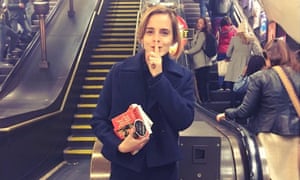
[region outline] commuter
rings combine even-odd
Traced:
[[[196,30],[192,40],[190,44],[191,48],[184,51],[184,53],[192,56],[192,61],[191,65],[194,70],[195,76],[197,83],[198,94],[200,99],[202,103],[204,103],[208,102],[209,98],[208,97],[208,92],[209,74],[212,63],[210,58],[206,56],[206,55],[203,50],[203,47],[205,43],[206,35],[208,33],[210,33],[210,28],[208,24],[208,20],[202,17],[197,20],[196,26]]]
[[[298,154],[300,131],[300,118],[295,109],[283,84],[276,71],[272,68],[260,71],[250,76],[249,81],[248,88],[244,98],[242,104],[236,108],[225,109],[225,113],[218,113],[215,120],[220,121],[225,119],[230,120],[251,117],[249,121],[249,130],[255,134],[265,150],[265,154],[270,175],[270,179],[275,180],[291,179],[295,180],[299,180]],[[275,39],[267,43],[265,48],[271,63],[272,67],[277,65],[281,67],[287,75],[293,85],[296,93],[299,98],[300,90],[300,61],[290,54],[288,47],[283,40]]]
[[[217,31],[218,47],[217,61],[219,61],[223,60],[227,58],[226,53],[228,49],[230,42],[233,36],[235,36],[237,32],[237,28],[233,25],[230,17],[229,16],[226,16],[221,20],[220,24],[220,28],[218,32]],[[223,86],[224,76],[220,76],[219,74],[218,81],[220,90],[224,90],[225,89]]]
[[[200,13],[200,17],[207,17],[208,13],[207,8],[208,4],[207,3],[208,0],[195,0],[193,1],[199,4]]]
[[[161,5],[155,5],[146,9],[141,18],[137,34],[139,42],[143,49],[136,55],[114,65],[108,75],[104,83],[104,87],[99,98],[91,123],[92,128],[96,136],[103,144],[102,154],[111,162],[111,169],[110,180],[117,180],[129,179],[136,180],[151,180],[155,179],[162,180],[178,180],[178,175],[177,162],[180,158],[180,151],[178,145],[179,132],[190,126],[194,117],[194,87],[192,73],[187,69],[169,57],[169,49],[174,43],[178,43],[178,47],[181,47],[181,39],[176,14],[173,10]],[[111,120],[114,117],[127,110],[128,106],[134,103],[140,104],[153,122],[152,130],[152,134],[144,137],[134,138],[134,128],[130,131],[128,136],[124,140],[120,140],[114,133]],[[174,55],[178,55],[183,51],[179,48]],[[131,153],[138,151],[135,155]]]
[[[242,73],[245,69],[248,63],[249,58],[251,54],[255,54],[258,55],[262,53],[259,50],[258,45],[254,41],[254,36],[251,36],[249,32],[248,31],[248,25],[243,22],[239,25],[237,35],[232,38],[226,54],[227,57],[229,62],[227,72],[225,75],[224,82],[224,86],[226,90],[232,90],[233,86],[233,83],[237,81],[238,78]]]
[[[217,32],[219,28],[220,22],[224,16],[231,16],[233,9],[233,1],[231,0],[209,0],[208,8],[209,12],[209,15],[211,19],[212,25],[212,32],[216,35]]]
[[[26,15],[25,15],[27,22],[28,26],[29,25],[28,27],[30,31],[31,32],[32,32],[32,28],[31,28],[33,16],[35,15],[35,12],[33,2],[35,0],[28,0],[26,4],[25,5],[25,11]]]
[[[14,33],[12,29],[9,27],[7,23],[8,21],[7,9],[4,2],[2,1],[0,1],[2,6],[1,5],[0,12],[0,61],[2,65],[7,64],[7,62],[4,62],[5,59],[11,55],[13,51],[18,51],[17,47],[16,49],[16,44],[18,39],[18,35]]]
[[[28,1],[29,0],[5,0],[7,1],[7,5],[9,17],[9,20],[11,28],[17,33],[20,33],[20,39],[25,42],[29,42],[30,41],[32,37],[31,32],[31,28],[29,24],[28,23],[25,10],[25,6]],[[22,29],[20,30],[18,25],[20,25]]]

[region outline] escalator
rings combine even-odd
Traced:
[[[89,39],[91,39],[88,46],[90,46],[89,55],[82,61],[86,61],[87,67],[84,80],[81,89],[79,100],[76,111],[73,118],[73,123],[71,127],[71,134],[68,138],[68,147],[64,150],[65,160],[69,161],[73,159],[90,158],[95,138],[88,121],[92,118],[92,111],[95,109],[100,90],[101,91],[103,82],[112,65],[117,62],[122,60],[132,55],[135,50],[134,44],[136,24],[140,3],[138,0],[132,1],[127,0],[120,1],[114,0],[109,3],[106,14],[104,18],[104,23],[102,29],[96,29]]]
[[[87,17],[81,17],[75,20],[61,21],[66,18],[57,19],[49,28],[49,41],[52,46],[49,46],[49,61],[53,60],[50,70],[46,71],[37,70],[35,63],[39,61],[39,53],[34,53],[31,64],[22,64],[27,68],[30,73],[24,73],[24,78],[20,78],[25,85],[21,86],[14,95],[18,95],[35,102],[29,106],[21,99],[13,100],[14,106],[17,102],[21,105],[25,104],[28,109],[33,108],[34,110],[26,118],[31,120],[26,126],[13,131],[8,131],[0,126],[0,140],[5,143],[0,144],[0,155],[12,150],[6,157],[0,157],[6,162],[5,166],[15,172],[24,171],[24,166],[28,167],[26,173],[29,174],[34,172],[34,170],[49,169],[56,163],[61,161],[72,162],[82,159],[89,161],[93,152],[93,146],[96,139],[89,125],[89,120],[92,116],[92,112],[95,108],[99,93],[106,75],[113,64],[135,53],[136,49],[134,39],[137,19],[140,8],[140,1],[118,0],[106,1],[109,4],[104,8],[93,26],[93,30],[90,36],[82,58],[80,60],[80,64],[76,73],[77,78],[72,84],[74,91],[69,94],[63,89],[68,89],[64,83],[66,78],[68,80],[66,84],[71,83],[72,77],[67,77],[64,67],[68,65],[73,67],[73,62],[77,54],[78,40],[81,36],[77,31],[73,34],[68,34],[63,31],[66,29],[57,26],[60,21],[69,23],[67,26],[78,28],[85,25],[88,14],[79,12],[77,14],[86,15]],[[232,177],[237,176],[242,179],[243,175],[252,173],[256,176],[256,172],[252,172],[251,168],[245,167],[248,162],[245,158],[243,140],[235,132],[231,132],[231,127],[220,126],[209,122],[214,117],[206,115],[206,112],[200,112],[198,106],[195,120],[207,125],[200,127],[201,136],[210,136],[211,132],[216,132],[223,142],[231,145],[220,149],[227,148],[228,152],[235,156],[244,156],[242,160],[238,159],[239,167],[235,167],[234,163],[229,164],[233,170],[229,175],[227,171],[226,157],[232,157],[225,154],[221,154],[221,158],[225,159],[220,167],[220,177]],[[31,157],[31,165],[25,160],[19,156],[24,154]],[[68,179],[67,171],[74,175],[77,171],[68,170],[62,173],[65,175],[62,179]],[[68,102],[53,101],[59,99],[63,96],[69,96]],[[57,110],[52,107],[59,103],[66,107]],[[60,93],[57,98],[52,91],[56,87]],[[67,147],[63,151],[62,159],[60,156],[67,140]],[[83,6],[82,11],[89,12],[89,10]],[[4,98],[1,105],[9,101]],[[65,2],[63,12],[66,13],[66,3]],[[14,164],[19,160],[21,160],[18,166]],[[47,161],[54,161],[50,166]],[[52,154],[60,154],[54,158]],[[42,87],[37,86],[36,84],[42,84]],[[0,178],[3,173],[0,169]],[[105,160],[101,155],[100,159]],[[91,2],[89,6],[94,6]],[[1,107],[3,112],[4,106]],[[230,149],[234,149],[233,153]],[[66,46],[59,46],[61,44]]]

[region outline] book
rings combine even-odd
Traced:
[[[123,139],[128,136],[129,132],[132,127],[135,127],[136,131],[134,135],[135,138],[145,136],[152,133],[151,127],[153,123],[147,114],[146,114],[141,106],[137,104],[131,104],[126,111],[120,114],[112,119],[112,122],[114,129],[115,134],[121,139]]]

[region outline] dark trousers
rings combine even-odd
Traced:
[[[200,67],[202,68],[195,69],[195,75],[197,83],[198,92],[201,102],[207,102],[209,99],[208,92],[209,74],[210,70],[210,66],[206,66],[204,67]]]
[[[111,166],[111,175],[110,180],[178,180],[178,171],[177,162],[176,164],[175,162],[170,164],[162,166],[157,167],[145,168],[140,172],[136,172],[129,169],[112,163]]]

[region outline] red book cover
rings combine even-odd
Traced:
[[[136,136],[143,136],[147,134],[147,133],[151,134],[152,132],[151,130],[152,122],[145,112],[143,110],[140,105],[134,104],[133,104],[129,106],[128,110],[119,115],[113,118],[112,121],[114,127],[114,131],[117,136],[121,139],[124,139],[129,133],[129,131],[134,125],[136,129]]]

